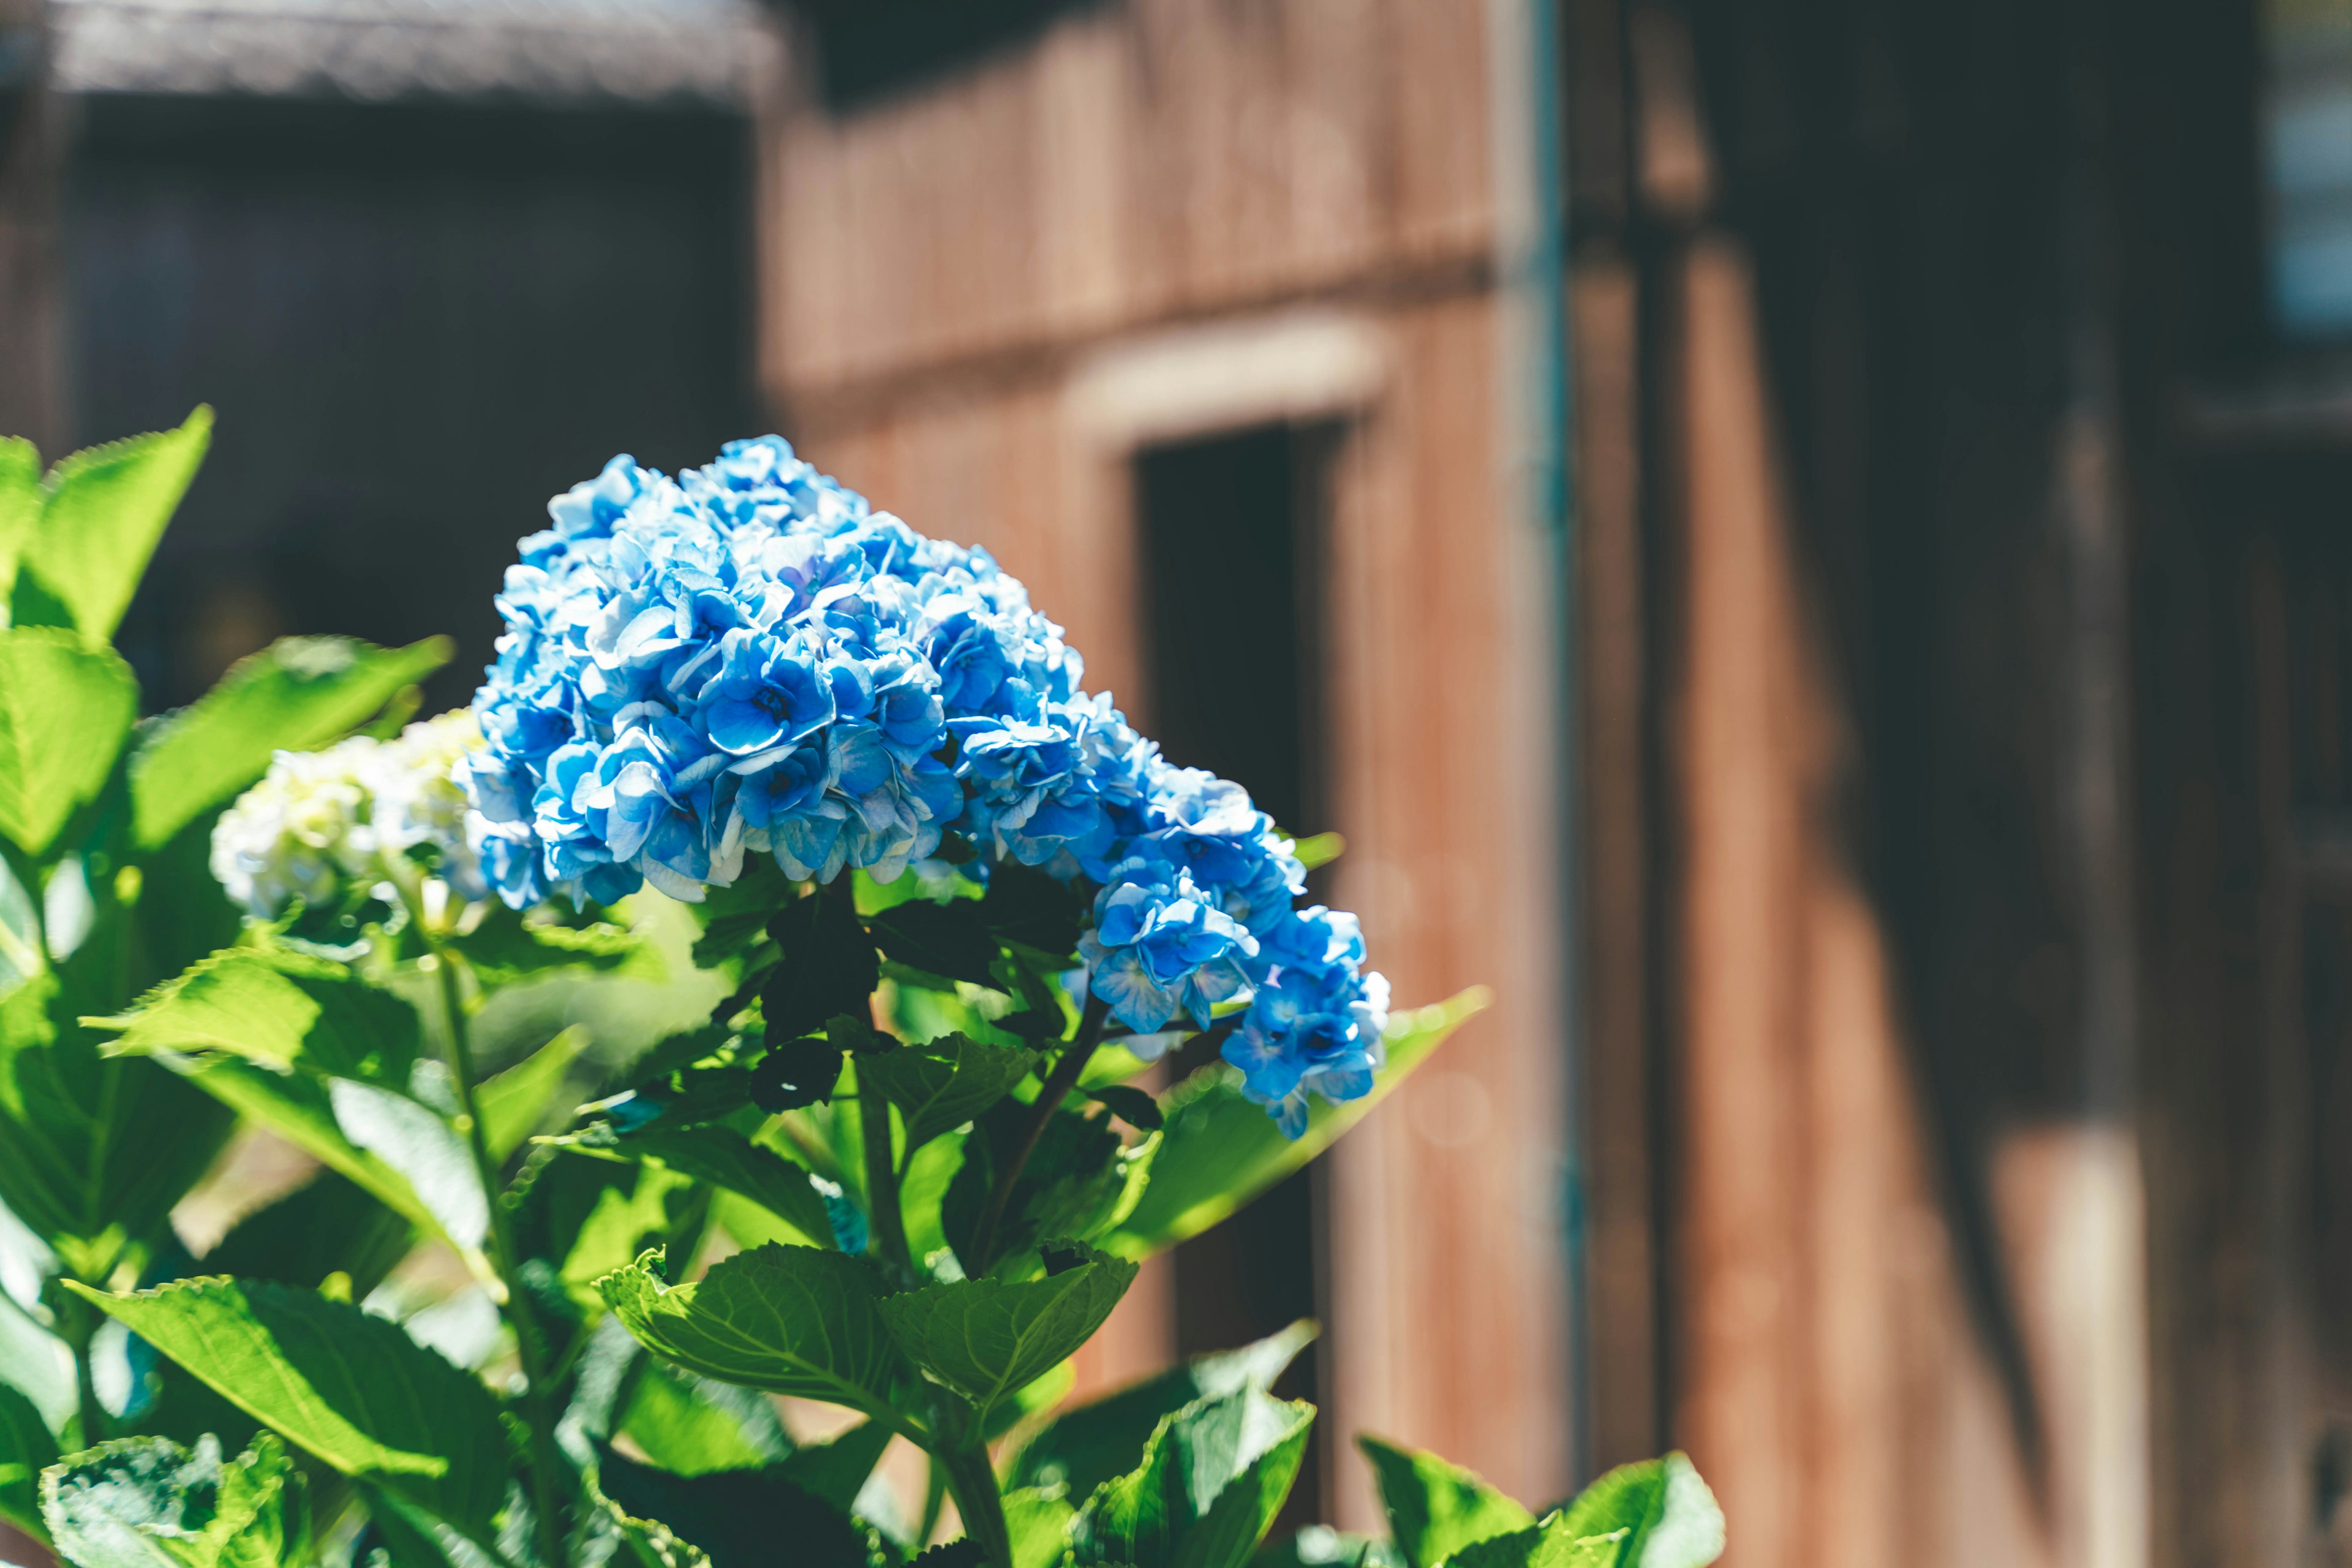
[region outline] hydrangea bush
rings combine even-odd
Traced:
[[[1265,1537],[1307,1454],[1315,1411],[1270,1391],[1313,1324],[1073,1405],[1071,1358],[1116,1307],[1141,1260],[1216,1223],[1328,1146],[1478,1005],[1475,995],[1392,1015],[1353,918],[1299,901],[1330,840],[1293,840],[1230,782],[1171,764],[1084,679],[1079,657],[985,552],[929,541],[763,438],[673,479],[621,458],[553,502],[498,596],[508,628],[473,708],[414,723],[414,684],[446,653],[298,638],[251,658],[192,709],[136,724],[137,687],[107,641],[205,442],[203,413],[184,428],[40,468],[26,445],[0,451],[0,1516],[80,1568],[584,1568],[790,1562],[814,1568],[1244,1568],[1244,1563],[1697,1568],[1721,1550],[1721,1517],[1680,1457],[1613,1471],[1567,1504],[1533,1511],[1433,1456],[1363,1440],[1393,1528],[1387,1538]],[[238,1189],[205,1174],[240,1127],[310,1171],[221,1231],[198,1220]],[[845,1406],[857,1424],[818,1441],[772,1394]],[[894,1440],[919,1450],[925,1484],[902,1495],[877,1464]]]
[[[730,443],[717,461],[673,479],[621,458],[550,505],[551,528],[525,539],[498,602],[508,628],[476,705],[487,742],[467,767],[471,842],[509,903],[527,907],[555,894],[608,903],[646,883],[683,900],[736,882],[749,856],[769,856],[793,879],[828,884],[849,868],[884,883],[942,853],[979,883],[1009,862],[1095,891],[1082,984],[1118,1024],[1144,1037],[1183,1021],[1205,1030],[1219,1004],[1251,1004],[1223,1051],[1293,1137],[1303,1131],[1307,1090],[1341,1101],[1367,1094],[1381,1062],[1387,982],[1362,971],[1363,943],[1353,917],[1297,905],[1306,873],[1289,841],[1236,784],[1169,763],[1103,695],[1083,690],[1083,660],[988,552],[928,539],[796,458],[781,437]]]

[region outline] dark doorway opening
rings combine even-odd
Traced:
[[[1171,762],[1211,770],[1247,786],[1258,806],[1295,834],[1324,828],[1324,552],[1331,460],[1340,428],[1322,424],[1267,427],[1141,452],[1136,461],[1147,657],[1148,726]],[[1177,1348],[1185,1356],[1239,1346],[1307,1316],[1329,1322],[1320,1165],[1288,1179],[1221,1226],[1179,1247],[1174,1256]],[[1327,1516],[1328,1445],[1319,1429],[1277,1528],[1286,1530]],[[1297,1362],[1276,1392],[1319,1403],[1328,1380],[1317,1353]],[[1209,1058],[1186,1053],[1174,1065],[1181,1075]]]

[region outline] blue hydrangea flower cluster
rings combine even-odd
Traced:
[[[1090,992],[1139,1037],[1185,1024],[1204,1029],[1218,1004],[1247,1003],[1224,1052],[1294,1137],[1305,1125],[1307,1089],[1337,1101],[1365,1094],[1381,1060],[1386,982],[1362,971],[1363,947],[1353,917],[1295,906],[1304,874],[1287,843],[1237,784],[1167,763],[1103,696],[1082,689],[1082,660],[987,552],[929,539],[816,470],[775,437],[730,444],[715,463],[669,478],[623,457],[550,504],[551,528],[524,539],[497,602],[507,627],[474,705],[485,742],[458,770],[472,804],[467,834],[486,877],[509,903],[523,908],[557,893],[608,903],[646,884],[683,900],[735,879],[750,854],[771,854],[792,878],[827,881],[852,867],[888,882],[957,833],[977,851],[974,871],[1008,859],[1100,888],[1081,951]]]

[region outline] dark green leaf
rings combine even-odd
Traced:
[[[397,1325],[309,1291],[275,1284],[203,1278],[132,1294],[114,1295],[68,1282],[72,1289],[251,1415],[332,1468],[348,1475],[372,1477],[477,1539],[487,1536],[506,1491],[506,1447],[496,1405],[478,1381],[410,1339]]]
[[[844,1046],[836,1041],[819,1038],[801,1038],[774,1045],[751,1071],[747,1080],[748,1098],[770,1114],[806,1108],[829,1100],[838,1083],[843,1066]]]
[[[707,918],[701,935],[693,942],[691,959],[698,968],[712,969],[749,950],[765,937],[766,927],[772,910],[765,906],[731,911]]]
[[[38,1481],[41,1472],[58,1458],[58,1450],[52,1434],[29,1398],[14,1387],[0,1382],[0,1518],[41,1539],[46,1535],[38,1510]]]
[[[308,1515],[299,1477],[277,1437],[263,1432],[247,1451],[225,1464],[217,1439],[207,1435],[193,1451],[162,1438],[140,1437],[110,1442],[68,1459],[42,1478],[42,1511],[58,1552],[82,1568],[292,1568],[307,1558]]]
[[[187,825],[226,803],[262,777],[277,750],[317,751],[364,723],[399,692],[445,663],[453,649],[446,638],[435,638],[394,650],[341,637],[289,637],[236,662],[209,693],[144,731],[130,768],[134,838],[142,848],[159,847]]]
[[[1073,1528],[1074,1554],[1080,1564],[1128,1563],[1137,1568],[1238,1568],[1250,1556],[1281,1507],[1301,1463],[1315,1413],[1310,1405],[1279,1401],[1254,1390],[1194,1403],[1163,1419],[1147,1444],[1140,1467],[1103,1485],[1087,1500]]]
[[[596,922],[585,926],[527,922],[520,916],[498,904],[477,928],[454,942],[485,985],[490,987],[512,984],[559,971],[572,970],[606,973],[638,967],[659,969],[647,942],[636,933],[611,923]]]
[[[814,1496],[845,1513],[849,1512],[894,1435],[883,1422],[867,1420],[824,1443],[810,1445],[777,1463],[782,1476]]]
[[[171,1052],[190,1057],[220,1052],[283,1074],[299,1068],[317,1074],[404,1086],[422,1043],[421,1024],[415,1009],[395,994],[361,980],[341,964],[284,949],[236,949],[209,958],[118,1016],[88,1020],[91,1025],[121,1031],[106,1048],[109,1055]]]
[[[1105,1482],[1135,1468],[1146,1441],[1165,1416],[1202,1398],[1229,1395],[1247,1390],[1267,1392],[1319,1330],[1311,1321],[1302,1320],[1277,1333],[1243,1348],[1193,1358],[1183,1365],[1061,1415],[1038,1431],[1012,1462],[1008,1471],[1013,1486],[1065,1489],[1067,1495],[1084,1499]]]
[[[1164,1143],[1152,1167],[1150,1188],[1102,1243],[1108,1249],[1132,1258],[1144,1258],[1219,1223],[1311,1160],[1365,1115],[1431,1054],[1454,1028],[1487,1004],[1488,993],[1475,987],[1441,1005],[1397,1014],[1387,1046],[1387,1060],[1370,1096],[1340,1105],[1312,1101],[1307,1131],[1296,1142],[1285,1138],[1263,1108],[1242,1096],[1239,1073],[1222,1062],[1202,1068],[1160,1100],[1167,1121]]]
[[[411,1223],[359,1185],[333,1170],[322,1168],[302,1185],[242,1218],[203,1258],[204,1273],[278,1282],[314,1289],[331,1273],[342,1272],[351,1278],[354,1300],[362,1299],[376,1287],[408,1251],[415,1232]]]
[[[897,904],[872,918],[869,925],[875,943],[891,960],[944,977],[987,986],[994,984],[991,972],[998,953],[998,942],[988,929],[982,901],[958,899],[943,904],[919,900]]]
[[[768,927],[782,955],[762,990],[763,1016],[771,1044],[797,1039],[815,1032],[835,1015],[864,1016],[879,976],[877,956],[872,941],[847,900],[819,892],[791,901],[773,914]]]
[[[1143,1090],[1126,1084],[1114,1084],[1087,1091],[1090,1098],[1105,1106],[1117,1117],[1141,1131],[1155,1131],[1163,1129],[1164,1118],[1156,1100]]]
[[[905,1147],[910,1151],[970,1121],[1006,1097],[1038,1064],[1035,1053],[982,1044],[957,1033],[919,1044],[860,1058],[858,1071],[861,1087],[871,1086],[898,1108],[904,1121]],[[969,900],[957,901],[965,907],[973,907]]]
[[[1410,1568],[1433,1568],[1472,1542],[1524,1530],[1536,1521],[1528,1510],[1469,1471],[1429,1453],[1400,1448],[1361,1434],[1357,1444],[1370,1463],[1394,1542]]]
[[[719,1262],[699,1282],[665,1287],[656,1271],[659,1254],[649,1253],[597,1282],[606,1303],[642,1344],[682,1367],[719,1380],[885,1413],[890,1393],[906,1377],[906,1363],[877,1309],[881,1288],[871,1266],[838,1252],[770,1244]]]
[[[1041,1279],[1016,1284],[977,1278],[885,1297],[879,1310],[903,1351],[931,1376],[970,1398],[983,1418],[998,1400],[1041,1375],[1072,1353],[1101,1326],[1134,1279],[1136,1265],[1087,1249],[1073,1248],[1073,1261]]]
[[[205,455],[212,420],[210,408],[199,406],[177,430],[144,435],[75,453],[59,462],[47,477],[46,506],[24,544],[14,587],[14,622],[20,626],[70,626],[95,641],[110,639],[168,521]]]
[[[681,1540],[662,1522],[632,1517],[622,1506],[604,1494],[593,1473],[583,1477],[583,1487],[597,1515],[597,1524],[615,1536],[620,1549],[611,1560],[625,1568],[633,1563],[642,1568],[708,1568],[709,1559],[699,1549]],[[407,1568],[396,1560],[392,1568]]]
[[[868,1568],[866,1534],[846,1513],[795,1485],[778,1467],[686,1477],[667,1474],[607,1451],[601,1458],[598,1480],[606,1495],[631,1515],[658,1519],[681,1539],[705,1552],[714,1568],[768,1568],[783,1559],[812,1568]]]
[[[0,632],[0,834],[30,858],[42,858],[76,811],[95,796],[105,784],[137,712],[138,687],[128,666],[110,648],[89,646],[72,631],[20,626]]]
[[[1018,943],[1049,956],[1061,957],[1075,953],[1085,903],[1083,895],[1048,874],[1008,860],[992,869],[987,890],[980,904],[982,916],[989,930],[1001,941]]]
[[[976,1232],[1000,1163],[1024,1136],[1030,1107],[1007,1099],[979,1118],[964,1144],[964,1162],[950,1183],[942,1214],[946,1235],[969,1275],[985,1272],[997,1262],[1055,1236],[1093,1241],[1125,1217],[1142,1194],[1159,1146],[1157,1134],[1137,1145],[1126,1146],[1107,1121],[1066,1110],[1055,1111],[1013,1187],[988,1258],[975,1258]]]

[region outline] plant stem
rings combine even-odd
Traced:
[[[1045,1080],[1017,1144],[997,1178],[975,1231],[971,1273],[983,1273],[992,1261],[996,1237],[1013,1189],[1055,1113],[1076,1087],[1094,1052],[1108,1016],[1108,1007],[1097,998],[1090,998],[1074,1039]]]
[[[551,1568],[568,1568],[558,1501],[562,1495],[559,1463],[549,1402],[551,1387],[547,1374],[545,1344],[520,1272],[501,1190],[499,1169],[489,1150],[476,1092],[477,1079],[457,953],[440,941],[424,918],[423,899],[405,879],[388,864],[385,871],[408,909],[409,918],[432,956],[447,1024],[452,1085],[487,1204],[492,1265],[506,1293],[505,1310],[513,1325],[525,1385],[522,1400],[530,1436],[532,1509],[542,1560]]]
[[[898,1277],[900,1289],[912,1288],[918,1280],[906,1231],[893,1150],[893,1131],[889,1101],[860,1082],[857,1102],[870,1226],[874,1239]]]
[[[966,1535],[978,1543],[993,1568],[1011,1568],[1012,1559],[1009,1531],[993,1468],[984,1445],[976,1441],[973,1447],[945,1447],[934,1452],[934,1459],[945,1475],[948,1489],[956,1500]]]

